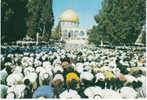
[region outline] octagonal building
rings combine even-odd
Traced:
[[[88,29],[86,28],[79,27],[79,22],[80,24],[78,16],[73,10],[65,10],[67,11],[63,12],[59,19],[59,22],[61,30],[61,39],[67,42],[72,42],[77,43],[75,42],[80,43],[78,42],[82,43],[86,43],[87,41],[88,36],[87,33]]]

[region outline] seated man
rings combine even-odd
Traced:
[[[79,89],[80,80],[79,76],[75,73],[73,72],[71,72],[67,74],[66,77],[66,85],[68,89],[75,89],[73,90]]]
[[[37,89],[34,93],[33,96],[33,98],[37,98],[41,97],[48,98],[54,98],[54,89],[50,86],[47,85],[49,84],[48,80],[44,80],[43,82],[43,86],[41,86],[38,88]]]

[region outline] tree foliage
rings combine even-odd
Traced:
[[[104,0],[102,3],[102,8],[99,12],[98,15],[95,16],[95,20],[97,24],[97,26],[94,26],[92,30],[90,30],[89,39],[90,42],[93,42],[99,44],[101,40],[110,44],[114,44],[116,45],[123,44],[134,43],[141,32],[142,27],[145,23],[145,0]]]
[[[28,7],[29,16],[30,15],[28,20],[27,22],[28,30],[27,34],[31,37],[34,38],[37,32],[39,32],[41,36],[46,37],[48,37],[49,38],[51,34],[51,30],[54,24],[54,19],[52,7],[52,0],[32,0],[28,3],[27,7]]]
[[[52,7],[52,0],[2,0],[1,4],[1,8],[2,14],[1,12],[2,18],[2,22],[1,20],[2,26],[2,32],[1,38],[2,36],[2,42],[8,42],[12,41],[21,40],[27,35],[35,39],[37,31],[38,32],[43,36],[49,39],[54,22],[54,19]]]
[[[27,35],[33,38],[34,36],[35,38],[36,34],[40,29],[39,26],[40,28],[40,24],[39,20],[40,22],[41,12],[41,0],[30,0],[27,5],[29,16],[27,22],[28,31],[27,29]]]
[[[27,5],[28,0],[2,0],[1,3],[1,19],[2,17],[1,23],[2,29],[1,34],[2,32],[1,36],[2,42],[8,42],[21,39],[25,36],[27,28],[26,25],[27,12],[26,3]]]

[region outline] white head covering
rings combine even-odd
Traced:
[[[94,76],[96,76],[96,82],[99,80],[104,80],[105,79],[105,75],[104,77],[103,73],[98,73]]]
[[[30,73],[26,76],[24,77],[23,82],[25,79],[29,79],[31,83],[32,83],[36,82],[37,77],[37,73],[33,73],[35,72],[31,73],[33,72]]]
[[[108,66],[103,66],[105,67],[101,67],[100,69],[106,71],[111,71],[112,69]]]
[[[22,71],[22,67],[18,66],[16,66],[14,70],[14,71],[19,72],[21,73]]]
[[[129,75],[125,75],[125,77],[128,83],[132,83],[134,81],[138,81],[137,78],[133,77],[135,76]]]
[[[58,80],[59,79],[62,81],[64,81],[64,79],[63,75],[59,74],[56,74],[53,80],[54,81]]]
[[[63,67],[62,67],[59,65],[55,66],[53,69],[54,73],[57,73],[55,72],[59,71],[63,72]]]
[[[80,80],[84,79],[88,80],[92,80],[94,77],[92,73],[88,72],[82,72],[80,76]]]
[[[41,66],[42,62],[37,59],[36,58],[34,63],[35,67]]]
[[[28,56],[30,54],[26,52],[22,53],[26,56]]]
[[[34,60],[33,56],[32,58],[31,56],[28,60],[28,64],[29,66],[33,66]]]
[[[120,96],[119,92],[109,89],[105,89],[103,90],[104,98],[105,99],[113,98],[117,99],[121,99],[121,94]]]
[[[38,73],[44,70],[44,68],[42,67],[37,67],[36,70],[37,74]]]
[[[26,77],[29,73],[30,73],[35,71],[36,70],[32,67],[28,67],[24,69],[24,73]]]
[[[48,73],[44,73],[43,75],[44,79],[46,79],[50,76],[49,75]]]
[[[88,58],[89,61],[92,61],[93,60],[93,56],[91,55],[89,55]]]
[[[81,98],[80,95],[78,95],[77,91],[71,89],[69,90],[70,91],[66,90],[59,95],[59,98],[71,99],[74,98],[72,99],[77,98],[75,99],[80,98]]]
[[[29,57],[23,57],[21,61],[22,65],[26,67],[30,64],[28,63],[29,61],[28,62]]]
[[[129,87],[122,87],[120,91],[121,93],[121,97],[124,98],[128,99],[129,98],[136,98],[137,97],[137,93],[133,88]]]
[[[53,73],[52,72],[45,69],[43,71],[42,69],[39,75],[39,78],[42,80],[46,79],[45,78],[45,76],[44,76],[47,72],[48,76],[48,77],[53,75]]]
[[[140,81],[143,83],[147,82],[146,81],[146,77],[142,75],[136,79]]]
[[[50,66],[52,64],[50,62],[46,61],[44,62],[43,63],[43,67]]]
[[[83,66],[83,64],[81,63],[77,63],[75,67],[74,68],[77,72],[82,73],[84,69]]]
[[[103,97],[103,93],[101,88],[97,86],[93,87],[90,87],[85,89],[84,92],[85,95],[89,97],[87,98],[95,98],[96,96],[102,98]]]
[[[8,93],[8,96],[7,94],[6,99],[14,99],[15,98],[15,94],[13,93]]]

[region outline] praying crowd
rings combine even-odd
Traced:
[[[56,46],[49,49],[42,50],[40,47],[37,51],[26,52],[27,50],[11,48],[2,48],[1,61],[0,79],[1,83],[0,85],[1,89],[0,94],[0,98],[4,98],[11,99],[15,98],[19,99],[26,98],[60,98],[60,99],[64,98],[68,99],[73,98],[80,98],[101,99],[114,98],[119,99],[124,98],[128,99],[133,98],[146,98],[146,65],[145,50],[129,49],[125,49],[123,50],[119,49],[103,48],[99,47],[93,48],[86,47],[74,49],[68,49]],[[9,52],[12,50],[14,52]]]

